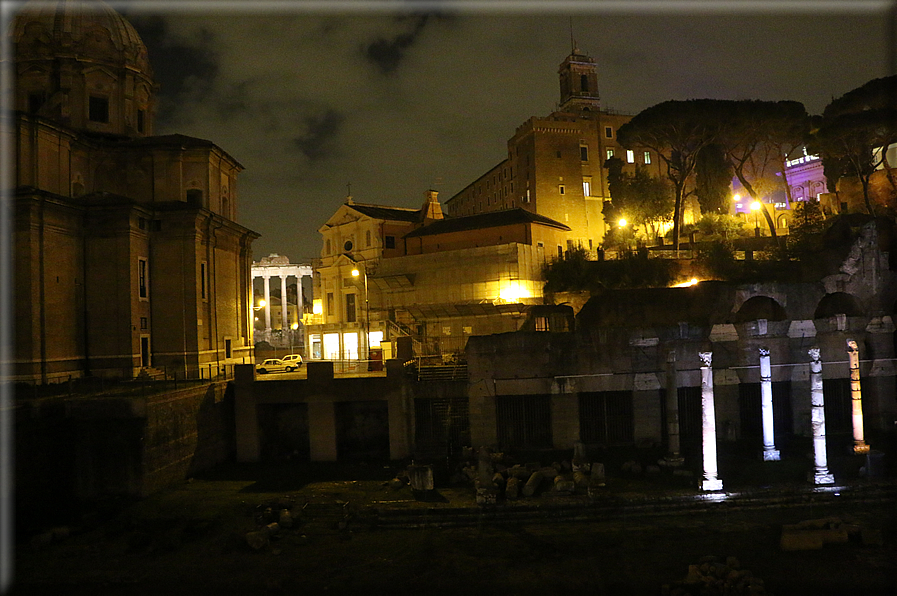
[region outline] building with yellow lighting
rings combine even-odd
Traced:
[[[383,349],[383,357],[391,356],[391,342],[402,335],[415,338],[418,353],[447,354],[462,352],[467,337],[518,330],[528,307],[542,303],[541,269],[548,258],[565,245],[570,227],[521,208],[445,219],[435,191],[429,191],[420,210],[355,203],[351,198],[320,229],[323,239],[321,263],[315,272],[315,315],[306,327],[310,344],[309,357],[336,360],[366,359],[369,349]]]
[[[632,173],[636,167],[644,168],[653,176],[662,176],[661,159],[651,150],[635,148],[627,149],[617,142],[617,131],[632,116],[601,109],[595,60],[575,47],[559,67],[560,103],[558,109],[545,117],[532,117],[519,126],[507,143],[507,157],[448,200],[446,204],[448,215],[460,216],[514,209],[522,209],[562,223],[570,228],[562,244],[563,251],[576,246],[593,251],[599,247],[608,229],[602,213],[605,201],[610,201],[605,163],[608,158],[617,157],[624,162],[624,172]]]

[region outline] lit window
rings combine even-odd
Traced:
[[[583,177],[583,190],[584,196],[588,197],[591,196],[591,177]]]
[[[548,317],[535,317],[535,330],[537,331],[544,332],[549,331],[549,321]]]
[[[644,163],[647,165],[652,163],[651,160],[651,155],[649,151],[645,151],[644,154]]]
[[[635,162],[634,151],[632,150],[627,150],[626,153],[626,158],[628,163],[633,163]]]
[[[612,149],[607,149],[606,153],[607,159],[614,157],[614,150]]]

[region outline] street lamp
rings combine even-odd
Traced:
[[[758,201],[751,202],[750,209],[755,213],[755,238],[760,236],[759,226],[758,211],[762,208],[762,204]]]
[[[357,267],[352,270],[351,273],[353,277],[357,277],[362,274],[364,279],[365,303],[364,340],[364,345],[366,352],[366,359],[370,359],[369,342],[369,308],[368,285],[368,279],[365,265],[360,263],[361,270]]]

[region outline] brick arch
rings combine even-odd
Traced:
[[[744,302],[735,314],[735,323],[742,323],[763,319],[770,321],[780,321],[788,319],[785,309],[775,300],[767,296],[754,296]]]
[[[843,314],[849,316],[864,316],[863,310],[857,299],[853,296],[844,292],[836,292],[824,295],[815,309],[814,319],[819,319],[828,318],[839,314]]]

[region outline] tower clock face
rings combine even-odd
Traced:
[[[353,248],[353,243],[351,240],[347,240],[344,244],[344,250],[348,252],[352,250]]]

